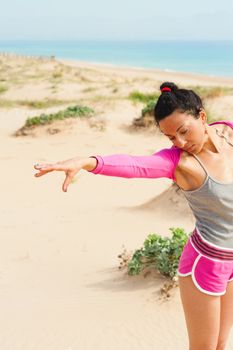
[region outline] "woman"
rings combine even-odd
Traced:
[[[84,169],[93,173],[111,176],[153,178],[167,177],[175,181],[182,191],[188,202],[196,219],[196,226],[183,250],[180,260],[178,269],[180,292],[189,338],[190,350],[224,350],[233,321],[233,154],[233,122],[223,121],[207,124],[207,117],[200,98],[193,90],[180,89],[173,83],[165,82],[160,87],[161,93],[154,110],[155,120],[162,133],[170,139],[174,145],[170,148],[163,149],[150,156],[136,156],[122,155],[79,157],[51,164],[34,165],[37,172],[34,176],[39,177],[53,171],[64,171],[66,175],[62,190],[66,192],[73,178],[79,170]]]

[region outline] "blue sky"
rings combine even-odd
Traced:
[[[95,39],[103,40],[108,39],[114,40],[125,39],[156,39],[181,39],[185,40],[204,39],[233,39],[233,0],[218,1],[212,0],[197,0],[193,1],[183,0],[140,0],[95,0],[42,0],[38,1],[28,0],[7,0],[1,3],[0,22],[0,40],[7,39]]]

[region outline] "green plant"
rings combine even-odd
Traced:
[[[150,94],[144,94],[138,91],[132,91],[128,97],[131,101],[135,102],[150,103],[148,102],[153,101],[154,103],[155,104],[159,96],[159,94],[158,93]]]
[[[189,237],[189,235],[181,228],[170,228],[171,234],[172,232],[172,237],[163,237],[159,235],[155,234],[149,234],[144,243],[142,248],[138,249],[133,253],[132,258],[128,261],[127,266],[129,275],[137,275],[148,266],[154,268],[167,278],[173,279],[177,275],[177,271],[180,257],[183,249]]]
[[[3,93],[7,91],[8,89],[8,87],[4,85],[0,85],[0,93]]]
[[[116,86],[112,91],[112,93],[117,93],[118,92],[118,88]]]
[[[97,90],[95,87],[87,87],[89,88],[85,88],[81,91],[85,93],[92,92],[93,92]]]
[[[43,100],[24,100],[16,101],[17,104],[22,106],[26,106],[31,108],[40,109],[52,107],[58,105],[64,104],[67,102],[63,100],[51,99],[45,99]]]
[[[60,111],[56,113],[50,114],[42,114],[38,116],[30,118],[27,119],[25,125],[27,127],[38,125],[43,125],[52,123],[55,120],[62,120],[68,118],[87,117],[91,116],[94,112],[91,108],[85,106],[81,106],[77,105],[75,106],[69,107],[63,111]]]
[[[194,87],[189,87],[187,88],[191,89],[197,93],[201,98],[207,98],[205,99],[211,98],[209,99],[214,98],[230,94],[231,92],[232,94],[232,88],[227,87],[215,86],[211,87],[197,86],[192,86]]]
[[[63,72],[61,71],[56,71],[52,73],[52,77],[55,79],[61,78],[63,76]]]
[[[155,105],[156,102],[152,100],[150,100],[142,110],[141,115],[142,113],[142,117],[143,117],[147,114],[153,115],[153,112]]]

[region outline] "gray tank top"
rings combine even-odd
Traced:
[[[206,173],[206,178],[203,184],[198,189],[189,191],[181,190],[186,198],[191,209],[196,219],[196,226],[201,236],[209,242],[220,247],[225,248],[233,249],[233,183],[227,184],[220,183],[212,178],[208,173],[205,167],[199,158],[193,154]]]

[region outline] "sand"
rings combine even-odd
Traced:
[[[129,93],[137,89],[144,92],[157,90],[161,81],[170,80],[184,85],[223,86],[233,87],[233,80],[186,74],[142,70],[90,64],[79,62],[53,62],[21,57],[8,57],[5,81],[9,89],[1,95],[1,99],[8,102],[8,106],[0,107],[1,172],[2,196],[0,233],[1,237],[0,270],[0,349],[5,350],[103,350],[108,349],[117,350],[188,349],[188,342],[186,328],[178,287],[173,290],[168,300],[162,299],[160,290],[166,280],[155,272],[147,276],[129,277],[125,270],[119,270],[118,254],[125,248],[130,251],[139,248],[148,234],[153,232],[168,236],[170,227],[184,227],[189,233],[194,225],[194,220],[186,204],[171,191],[171,180],[123,179],[94,175],[84,171],[80,172],[66,194],[60,190],[64,178],[62,173],[51,174],[39,179],[34,178],[33,164],[38,162],[57,161],[78,155],[83,156],[119,153],[146,155],[171,144],[156,131],[133,131],[129,128],[134,118],[139,116],[142,106],[127,99]],[[46,128],[40,127],[31,135],[24,137],[14,137],[13,133],[24,124],[27,117],[62,109],[72,101],[86,103],[97,112],[93,120],[73,120],[55,123],[53,127],[61,131],[51,135]],[[208,106],[217,117],[224,119],[233,119],[233,95],[218,97],[207,102]],[[40,100],[45,98],[62,99],[65,105],[38,110],[16,104],[25,100]],[[55,66],[63,71],[58,81],[51,75]],[[227,349],[233,348],[233,332],[231,332]],[[5,56],[0,59],[5,64]],[[14,73],[18,79],[15,83]]]

